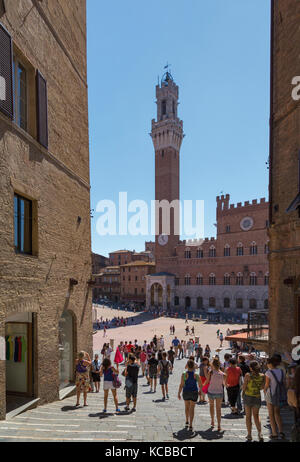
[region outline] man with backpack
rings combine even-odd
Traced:
[[[160,376],[160,384],[162,388],[162,392],[163,396],[162,401],[165,401],[166,398],[169,399],[168,390],[169,371],[172,367],[171,363],[170,362],[167,358],[167,353],[163,351],[162,356],[162,360],[159,361],[158,368],[158,372]]]

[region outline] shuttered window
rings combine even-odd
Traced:
[[[0,89],[0,110],[7,116],[12,120],[14,116],[13,109],[13,90],[12,67],[12,41],[10,35],[2,25],[0,22]]]
[[[48,150],[48,119],[47,96],[47,82],[42,76],[39,71],[37,71],[36,78],[37,100],[37,124],[38,142]]]

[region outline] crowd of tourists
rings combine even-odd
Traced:
[[[131,412],[136,412],[138,392],[138,381],[144,379],[150,388],[150,393],[156,393],[158,385],[161,390],[161,401],[163,402],[170,399],[168,387],[169,379],[178,363],[182,369],[178,392],[178,400],[183,398],[185,406],[185,429],[194,434],[193,424],[196,404],[209,404],[212,430],[217,422],[217,432],[223,432],[221,422],[221,413],[222,405],[229,405],[233,415],[245,415],[245,423],[247,430],[247,441],[252,441],[253,422],[258,432],[258,440],[262,442],[263,438],[259,413],[262,403],[262,391],[267,406],[271,431],[270,439],[285,439],[281,414],[282,406],[289,404],[294,409],[295,421],[294,433],[298,434],[300,417],[300,365],[290,364],[287,375],[279,354],[267,359],[257,357],[253,354],[242,355],[226,353],[222,362],[217,354],[211,357],[211,350],[208,344],[204,348],[196,339],[180,340],[175,335],[170,346],[165,344],[164,336],[156,336],[150,341],[145,341],[141,345],[137,340],[120,342],[115,351],[110,344],[105,343],[101,351],[101,360],[97,354],[92,361],[86,352],[79,353],[76,365],[77,406],[80,406],[80,396],[83,391],[84,406],[87,406],[87,395],[89,391],[100,392],[100,380],[103,380],[104,400],[103,413],[107,413],[109,390],[111,391],[117,413],[130,411],[130,402],[134,403]],[[126,404],[124,411],[119,408],[118,391],[125,384]],[[176,362],[181,359],[186,360],[185,364]],[[125,378],[123,385],[120,375]],[[169,330],[174,334],[172,325]],[[124,366],[122,373],[119,366]]]

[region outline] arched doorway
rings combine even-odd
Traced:
[[[60,384],[60,388],[64,388],[66,386],[70,383],[74,381],[74,319],[72,314],[69,310],[63,311],[63,313],[59,321],[59,366]]]
[[[163,304],[163,289],[161,285],[157,283],[154,283],[151,287],[151,306],[162,306]]]
[[[185,309],[186,309],[190,308],[191,304],[191,299],[188,295],[185,299]]]

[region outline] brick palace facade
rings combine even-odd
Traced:
[[[251,310],[268,308],[268,237],[267,233],[268,221],[268,203],[264,198],[234,205],[230,203],[230,195],[217,197],[217,237],[197,242],[180,241],[175,229],[175,219],[176,209],[170,217],[170,232],[168,236],[162,235],[162,214],[159,215],[158,232],[155,242],[155,251],[156,273],[147,276],[146,307],[160,306],[166,309],[183,308],[191,310],[213,310],[244,313]],[[151,135],[155,150],[155,199],[159,201],[179,199],[180,149],[183,138],[183,122],[177,117],[178,87],[168,71],[163,78],[160,85],[156,85],[157,109],[157,120],[153,120]],[[145,247],[153,250],[154,243],[148,242]]]

